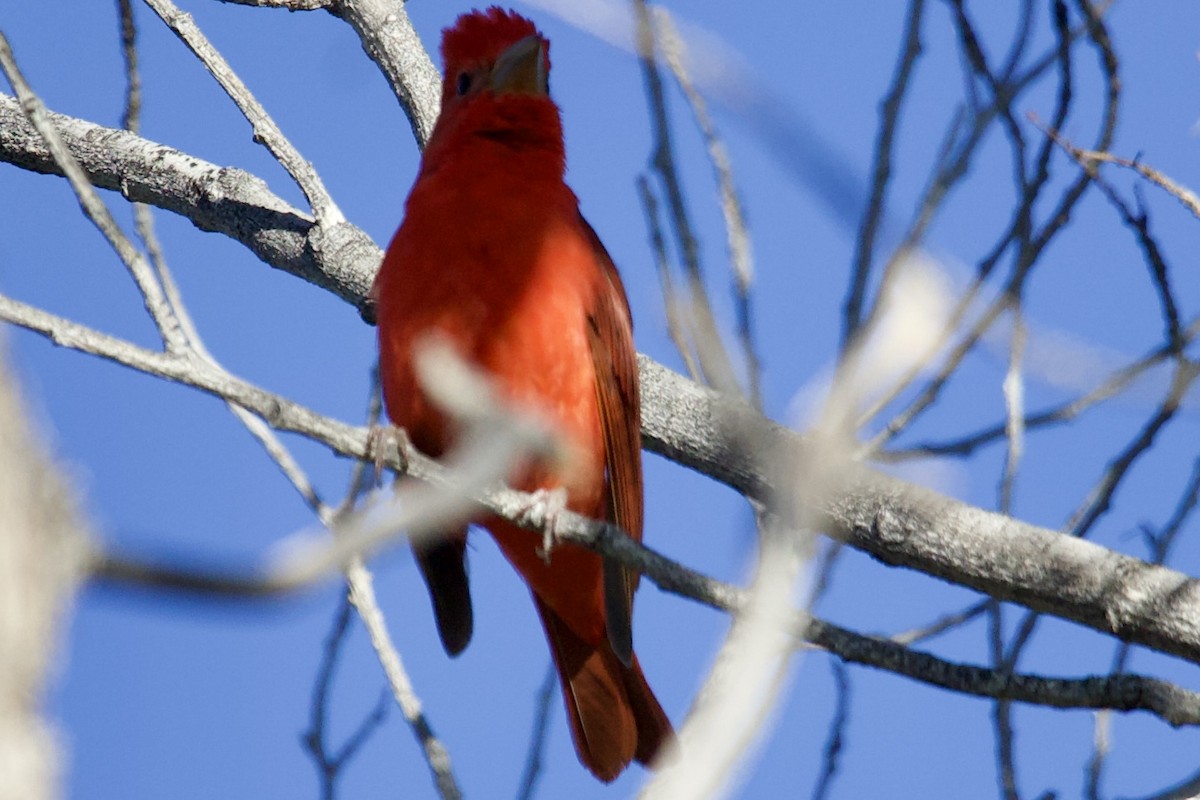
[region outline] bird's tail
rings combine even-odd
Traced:
[[[673,734],[671,725],[649,686],[634,654],[631,666],[624,666],[613,651],[606,637],[594,645],[582,640],[544,603],[534,595],[535,600],[559,675],[574,743],[580,760],[596,777],[605,782],[613,781],[633,759],[647,765]]]
[[[445,650],[451,656],[457,656],[469,643],[473,630],[473,613],[465,561],[466,536],[468,531],[464,528],[439,537],[413,542],[414,554],[428,589],[434,611],[439,634]]]

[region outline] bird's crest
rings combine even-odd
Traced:
[[[532,21],[512,11],[495,6],[482,11],[474,11],[460,16],[453,25],[443,31],[441,51],[447,74],[451,74],[451,68],[459,69],[492,63],[509,47],[527,36],[537,35],[541,41],[546,60],[545,69],[549,70],[549,42],[540,33]]]

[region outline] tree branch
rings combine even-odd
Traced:
[[[313,218],[277,197],[260,178],[240,169],[216,165],[134,134],[48,111],[47,117],[95,187],[118,191],[129,200],[154,205],[185,217],[202,230],[221,233],[247,246],[261,261],[302,278],[361,308],[382,253],[369,236],[353,225],[318,226]],[[39,173],[62,175],[62,171],[36,131],[28,124],[16,99],[0,93],[0,160]]]
[[[1194,661],[1200,661],[1200,584],[1186,575],[958,502],[859,465],[849,465],[840,493],[824,509],[831,533],[886,563],[908,567]],[[242,171],[220,168],[130,134],[52,114],[79,163],[97,185],[123,189],[124,195],[184,214],[203,229],[221,232],[246,243],[264,260],[332,292],[361,309],[381,252],[363,232],[348,223],[337,228],[343,235],[340,243],[314,239],[314,222],[269,192],[260,180]],[[716,394],[640,355],[643,405],[643,442],[647,448],[731,486],[753,498],[764,499],[773,488],[768,451],[791,450],[804,458],[805,440],[737,401]],[[299,431],[345,455],[360,457],[365,452],[366,432],[321,417],[246,384],[228,384],[157,353],[128,351],[70,324],[53,326],[26,306],[7,299],[0,306],[5,318],[61,340],[76,338],[87,350],[139,368],[152,365],[161,374],[251,407],[277,429]],[[58,172],[36,134],[25,125],[14,100],[0,96],[0,159],[43,172]]]

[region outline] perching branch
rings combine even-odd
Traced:
[[[856,465],[843,495],[826,511],[838,536],[887,563],[906,566],[1191,659],[1200,659],[1200,623],[1187,621],[1200,619],[1200,595],[1191,579],[1172,571],[1144,570],[1144,563],[1085,542],[1063,543],[1059,534],[974,508]],[[260,245],[255,251],[272,258],[267,262],[301,276],[360,307],[381,253],[359,229],[344,224],[346,247],[328,249],[304,238],[314,225],[244,172],[224,171],[170,150],[154,169],[131,154],[159,152],[161,147],[129,134],[75,121],[100,135],[90,139],[117,143],[117,162],[129,167],[128,194],[201,221],[205,226]],[[649,449],[760,499],[770,487],[769,470],[731,431],[750,431],[756,441],[803,449],[802,439],[731,399],[724,398],[639,355],[643,405],[643,443]],[[254,387],[211,375],[155,353],[130,348],[65,321],[54,322],[31,308],[7,299],[0,301],[0,316],[86,350],[215,393],[256,403],[269,423],[280,430],[301,431],[343,455],[362,456],[366,436],[347,426],[309,416],[297,406],[259,395]],[[0,103],[0,158],[39,164],[45,173],[56,170],[20,125],[4,124],[8,104]],[[120,186],[121,178],[107,150],[93,145],[76,154],[83,168],[98,185]],[[212,192],[224,177],[246,217],[227,207],[217,214],[201,193],[189,191],[186,176],[196,176]],[[1035,559],[1050,551],[1065,559],[1070,580],[1060,583]],[[276,224],[285,219],[298,223],[288,231],[251,229],[254,219]],[[1139,586],[1151,591],[1138,599]]]

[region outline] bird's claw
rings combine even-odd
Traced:
[[[367,458],[373,461],[374,471],[374,485],[380,486],[383,470],[387,463],[394,460],[400,466],[398,471],[402,474],[408,472],[408,448],[412,445],[404,429],[391,425],[372,425],[368,432],[366,452]]]
[[[536,549],[538,556],[549,565],[551,553],[558,537],[559,516],[566,509],[567,501],[566,489],[560,487],[555,489],[539,489],[532,493],[531,498],[522,515],[525,520],[542,528],[543,534],[542,546]]]

